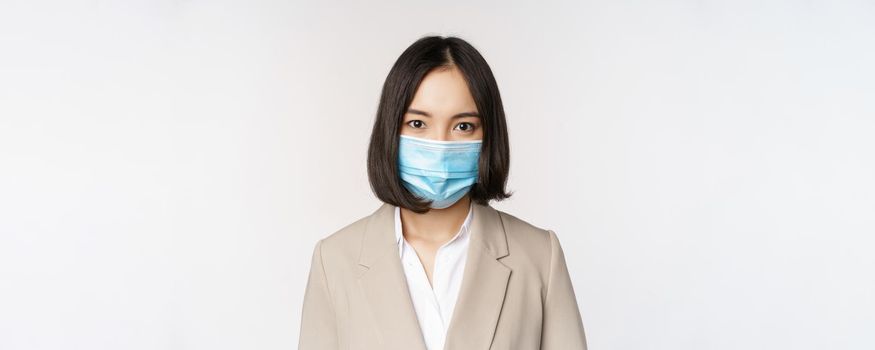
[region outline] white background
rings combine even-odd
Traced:
[[[510,5],[506,2],[386,2],[332,3],[177,1],[0,2],[0,349],[296,349],[304,287],[315,241],[376,209],[380,203],[370,192],[365,171],[366,148],[382,82],[397,56],[421,35],[459,35],[479,49],[495,72],[506,108],[512,147],[511,199],[492,206],[557,233],[567,257],[591,350],[810,349],[874,349],[875,345],[875,5],[869,1],[604,1]]]

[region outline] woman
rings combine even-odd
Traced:
[[[392,67],[384,84],[368,151],[368,175],[373,192],[384,203],[371,214],[348,225],[316,243],[304,299],[299,350],[334,349],[393,349],[416,350],[467,349],[526,349],[565,350],[586,349],[583,326],[563,252],[555,233],[535,226],[489,206],[489,201],[509,198],[505,188],[509,165],[509,146],[504,113],[497,85],[489,67],[477,50],[459,37],[423,37],[406,49]]]

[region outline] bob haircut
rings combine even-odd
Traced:
[[[367,163],[368,173],[371,189],[381,201],[420,213],[429,212],[431,202],[416,196],[402,185],[398,171],[398,141],[404,116],[422,79],[428,73],[434,69],[458,68],[465,80],[475,102],[484,132],[478,166],[478,179],[468,192],[474,202],[485,205],[491,200],[504,200],[512,195],[505,190],[509,168],[509,146],[505,115],[496,81],[486,61],[474,47],[462,39],[455,37],[427,36],[419,39],[409,46],[398,58],[391,69],[384,83],[369,144]]]

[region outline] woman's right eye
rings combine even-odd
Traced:
[[[406,123],[410,126],[414,128],[419,128],[423,127],[424,123],[420,120],[413,120]]]

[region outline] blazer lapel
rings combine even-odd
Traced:
[[[461,286],[446,337],[444,350],[479,349],[486,350],[490,348],[504,300],[511,269],[497,260],[508,255],[506,236],[503,225],[497,211],[491,207],[473,203],[474,214],[470,225],[470,235],[469,249]]]
[[[385,349],[427,350],[409,292],[403,268],[398,253],[394,231],[394,206],[385,203],[370,216],[363,237],[362,251],[359,260],[361,271],[358,278],[359,283],[367,299],[378,330],[378,335]]]
[[[458,297],[447,332],[444,350],[479,349],[488,350],[492,342],[504,299],[511,270],[497,259],[508,255],[506,236],[498,211],[488,206],[473,203],[473,216],[470,225],[470,238],[466,264]],[[363,237],[362,251],[359,260],[360,270],[358,281],[370,305],[382,343],[389,349],[427,350],[409,292],[403,268],[399,257],[394,232],[394,205],[384,204],[369,217]]]

